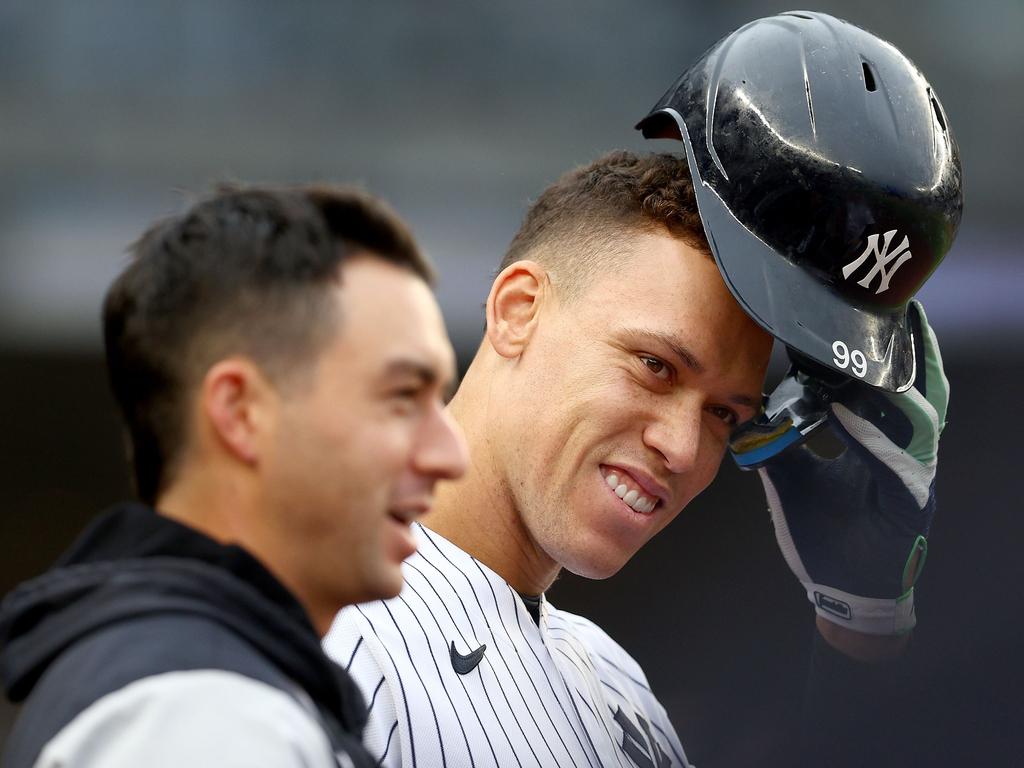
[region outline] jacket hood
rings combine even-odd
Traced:
[[[94,521],[50,571],[15,588],[0,605],[0,679],[11,701],[23,701],[52,662],[69,646],[87,634],[119,621],[155,613],[186,613],[214,620],[240,635],[349,728],[361,728],[365,713],[352,710],[352,696],[343,695],[343,690],[354,689],[354,682],[321,652],[320,639],[300,603],[259,561],[238,546],[225,546],[140,504],[118,505]]]

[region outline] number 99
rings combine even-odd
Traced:
[[[855,349],[850,351],[848,347],[843,341],[837,340],[832,343],[833,360],[837,367],[844,369],[850,367],[855,376],[863,379],[867,372],[867,362],[866,357],[862,351]]]

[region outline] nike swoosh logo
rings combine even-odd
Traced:
[[[452,641],[450,647],[450,656],[453,669],[460,675],[466,675],[476,668],[482,659],[488,645],[484,644],[471,652],[467,655],[462,655],[456,651],[454,641]]]
[[[880,363],[884,370],[891,368],[893,351],[896,332],[894,331],[890,337],[885,353]]]

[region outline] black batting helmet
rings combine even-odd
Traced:
[[[961,168],[958,149],[937,96],[916,66],[891,44],[847,22],[819,13],[796,11],[750,22],[717,43],[683,74],[638,126],[645,137],[678,138],[684,142],[705,232],[726,283],[745,311],[790,349],[832,369],[890,391],[906,391],[915,378],[914,338],[907,316],[907,303],[942,260],[957,233],[962,211]]]

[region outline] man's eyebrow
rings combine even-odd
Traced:
[[[440,382],[445,390],[443,394],[446,400],[452,396],[456,385],[454,374],[446,371],[442,372],[433,366],[416,359],[408,358],[397,358],[389,362],[386,366],[384,376],[387,378],[401,376],[411,376],[419,379],[419,383],[424,386],[432,386]]]
[[[736,405],[748,407],[757,411],[761,408],[762,401],[762,397],[753,398],[747,395],[739,394],[734,394],[729,397],[730,402]]]
[[[388,362],[385,368],[384,374],[389,377],[398,376],[412,376],[418,378],[425,384],[433,384],[438,378],[438,372],[431,366],[418,360],[407,358],[398,358]]]

